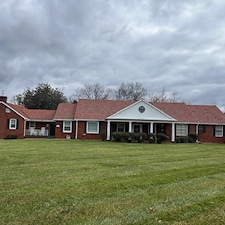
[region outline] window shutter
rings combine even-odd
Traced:
[[[190,125],[186,125],[188,126],[188,130],[187,128],[188,132],[188,136],[190,133]]]
[[[75,126],[75,122],[72,121],[72,133],[74,133],[75,129],[74,130]]]
[[[17,122],[16,129],[18,129],[19,125],[19,120],[17,118]]]
[[[7,129],[9,129],[10,121],[10,119],[8,119],[7,122]]]
[[[99,122],[99,134],[101,134],[101,122]]]
[[[61,132],[63,133],[63,120],[60,124],[61,128]]]
[[[223,126],[223,138],[225,135],[225,126]]]
[[[216,126],[214,126],[214,134],[213,134],[215,138],[215,134]]]

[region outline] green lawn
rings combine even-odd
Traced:
[[[225,225],[225,145],[221,144],[164,144],[160,145],[150,144],[138,144],[92,141],[58,140],[0,140],[0,224],[21,225],[53,225],[71,224],[80,225],[129,225],[134,224],[139,225],[158,224],[181,225],[189,224],[194,225]]]

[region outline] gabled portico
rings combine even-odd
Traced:
[[[152,133],[157,132],[157,124],[171,124],[171,141],[175,141],[175,124],[176,120],[151,104],[143,100],[139,100],[141,101],[136,102],[125,108],[108,117],[107,118],[107,140],[110,140],[111,132],[111,124],[114,123],[120,124],[124,124],[128,125],[128,131],[129,133],[136,132],[143,132],[143,126],[145,126],[145,132],[146,130],[146,123],[147,125],[147,132],[145,133]]]

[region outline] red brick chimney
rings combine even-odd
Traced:
[[[7,103],[7,96],[0,96],[0,101],[2,101],[6,103]]]

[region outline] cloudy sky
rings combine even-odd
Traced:
[[[11,98],[15,95],[23,92],[27,87],[34,88],[40,83],[48,83],[55,88],[61,88],[66,96],[70,96],[75,89],[85,84],[98,82],[107,87],[116,87],[123,82],[131,81],[142,83],[149,93],[159,92],[164,88],[168,91],[177,91],[181,99],[192,104],[213,104],[225,109],[225,0],[101,0],[0,0],[0,92]]]

